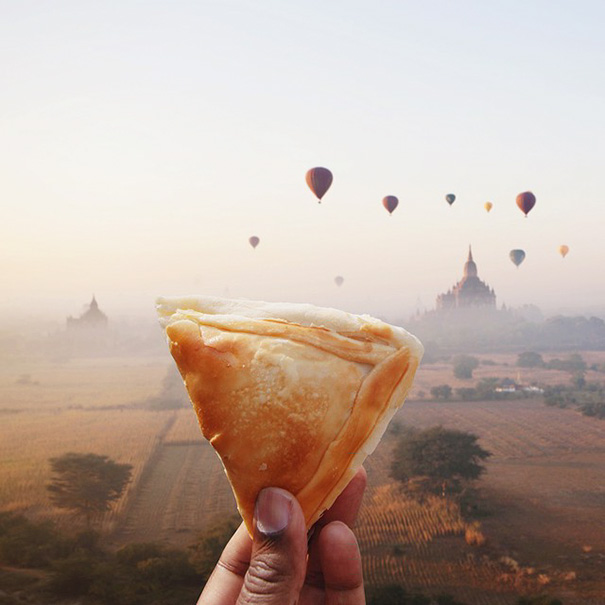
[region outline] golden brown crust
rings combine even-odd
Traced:
[[[300,501],[309,527],[330,506],[368,454],[373,450],[396,409],[400,406],[413,378],[422,350],[418,341],[402,330],[372,319],[340,315],[335,323],[343,327],[356,326],[354,330],[334,331],[327,325],[314,325],[316,315],[326,324],[327,311],[321,308],[314,316],[312,307],[304,306],[304,315],[310,325],[295,323],[282,317],[257,317],[263,313],[255,309],[246,317],[235,314],[203,313],[204,303],[200,298],[194,305],[163,314],[172,354],[185,381],[203,433],[219,454],[231,483],[240,511],[251,533],[254,504],[259,491],[268,486],[282,487],[295,494]],[[299,310],[288,308],[284,314],[290,317]],[[221,308],[216,299],[211,299],[213,310]],[[228,301],[229,310],[235,301]]]

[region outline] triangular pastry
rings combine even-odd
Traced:
[[[305,304],[272,303],[204,297],[160,298],[156,307],[168,337],[171,352],[183,377],[203,433],[218,453],[231,484],[239,510],[250,533],[256,497],[262,488],[270,486],[285,488],[296,496],[302,507],[308,528],[331,506],[366,458],[376,447],[394,413],[401,405],[410,387],[423,350],[419,341],[403,329],[373,318]]]

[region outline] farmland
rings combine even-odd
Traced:
[[[442,362],[420,367],[414,400],[408,401],[395,418],[400,425],[422,428],[437,424],[478,434],[481,446],[493,452],[480,485],[481,531],[487,541],[484,546],[470,546],[463,537],[471,522],[463,517],[458,507],[438,497],[430,497],[421,504],[407,495],[388,475],[398,430],[390,430],[366,464],[370,479],[357,529],[363,554],[365,578],[371,584],[398,582],[413,590],[432,594],[450,592],[469,605],[512,605],[518,594],[545,591],[564,599],[566,605],[597,605],[604,588],[605,532],[601,517],[605,502],[605,422],[585,417],[574,411],[544,406],[540,398],[481,402],[434,402],[425,397],[433,385],[448,383],[454,387],[474,384],[453,378],[451,364]],[[48,458],[70,451],[84,451],[102,454],[133,465],[133,483],[103,523],[108,542],[116,546],[127,542],[155,540],[185,548],[206,527],[235,512],[232,494],[219,462],[211,447],[201,438],[194,415],[190,409],[155,411],[144,410],[139,404],[159,392],[169,362],[167,358],[76,360],[61,364],[10,364],[0,371],[0,510],[22,511],[33,517],[53,518],[64,524],[69,518],[51,507],[45,488],[49,475]],[[562,384],[570,380],[567,372],[515,368],[515,355],[493,355],[476,369],[474,379],[490,376],[520,378],[525,383]],[[603,363],[603,356],[586,354],[588,363]],[[589,371],[587,380],[603,380],[603,374]]]

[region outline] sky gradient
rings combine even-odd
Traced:
[[[44,309],[58,317],[77,313],[93,292],[108,312],[149,313],[156,295],[205,294],[317,303],[394,318],[433,305],[436,296],[459,280],[470,243],[482,278],[495,289],[499,305],[537,304],[547,312],[605,308],[605,213],[601,198],[605,132],[605,39],[602,35],[605,7],[602,2],[374,2],[346,1],[294,3],[244,0],[149,2],[0,2],[0,66],[4,88],[0,100],[0,238],[1,312]],[[305,185],[305,171],[314,166],[327,166],[334,174],[334,184],[319,206]],[[538,202],[526,220],[514,204],[516,194],[533,190]],[[518,270],[507,257],[512,248],[524,248],[528,257]],[[380,205],[385,195],[396,195],[401,203],[391,217]],[[560,243],[571,247],[566,259],[557,254]],[[450,191],[458,196],[451,208],[443,198]],[[262,241],[254,251],[247,242],[252,234]],[[337,274],[346,279],[339,289],[333,282]],[[482,205],[488,200],[495,205],[488,215]]]

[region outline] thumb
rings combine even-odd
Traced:
[[[285,490],[277,488],[267,488],[262,490],[257,498],[254,517],[254,534],[251,561],[244,580],[244,584],[237,602],[239,604],[287,605],[296,603],[305,577],[307,548],[306,529],[303,513],[298,502],[294,496]]]

